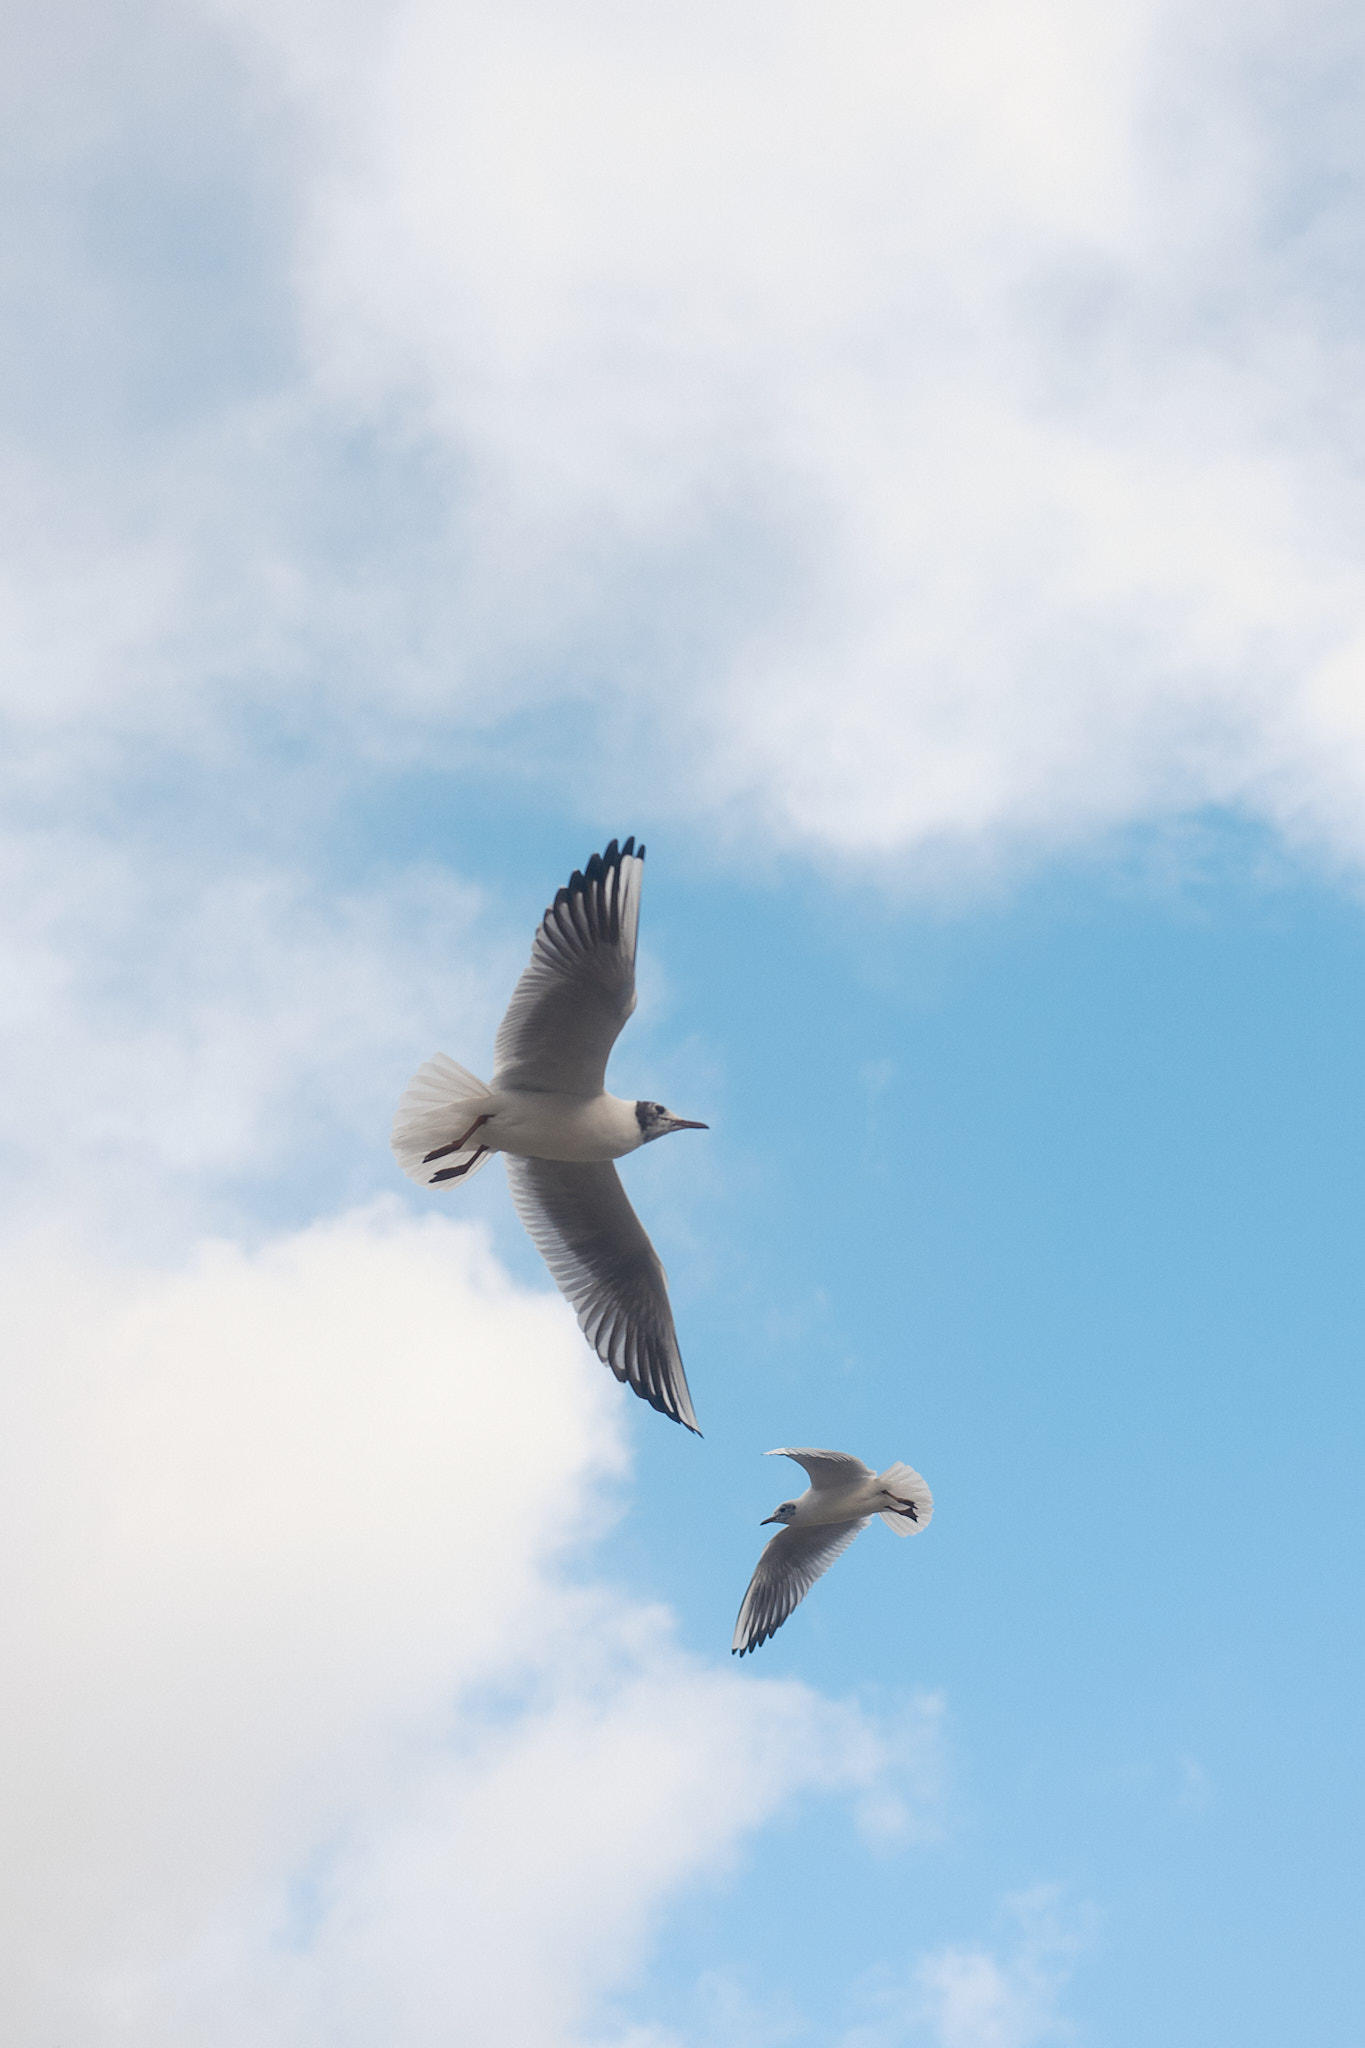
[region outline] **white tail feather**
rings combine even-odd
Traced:
[[[487,1163],[488,1153],[482,1155],[477,1133],[468,1145],[432,1164],[426,1156],[458,1138],[480,1113],[480,1106],[494,1091],[445,1054],[437,1054],[417,1071],[398,1104],[391,1133],[391,1149],[404,1174],[423,1185],[462,1185]],[[432,1181],[437,1172],[445,1173],[444,1181]],[[453,1179],[449,1169],[465,1169]]]
[[[908,1465],[898,1462],[879,1475],[879,1483],[895,1497],[915,1509],[915,1517],[892,1510],[881,1510],[881,1519],[899,1535],[906,1536],[919,1533],[928,1526],[933,1514],[933,1496],[922,1476]]]

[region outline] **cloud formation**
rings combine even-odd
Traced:
[[[308,1214],[370,1190],[388,1168],[387,1135],[395,1098],[417,1061],[444,1040],[485,1046],[525,948],[489,930],[481,891],[444,871],[416,865],[344,890],[234,845],[229,854],[157,829],[92,830],[58,821],[0,833],[0,936],[8,966],[0,1020],[11,1087],[4,1109],[0,1205],[61,1205],[118,1227],[131,1219],[144,1252],[162,1226],[179,1242],[234,1215],[223,1203],[255,1193]]]
[[[0,2002],[12,2038],[147,2043],[430,2044],[456,2037],[540,2047],[577,2038],[605,1995],[630,1983],[674,1888],[725,1867],[755,1828],[803,1789],[847,1790],[880,1828],[888,1804],[922,1789],[933,1764],[933,1703],[895,1731],[792,1683],[739,1678],[681,1653],[665,1616],[582,1571],[586,1545],[613,1517],[604,1487],[624,1473],[618,1391],[585,1352],[560,1302],[512,1288],[473,1226],[408,1219],[393,1203],[247,1250],[217,1241],[176,1270],[116,1269],[59,1232],[30,1237],[8,1309],[1,1513],[6,1554],[26,1567],[3,1594],[13,1678],[3,1710],[6,1841],[0,1876],[11,1940]]]
[[[1345,786],[1358,787],[1364,589],[1355,554],[1358,343],[1310,238],[1329,239],[1341,199],[1321,184],[1327,166],[1353,186],[1360,162],[1329,118],[1317,163],[1257,79],[1304,31],[1303,16],[1093,8],[1062,0],[1030,6],[696,10],[669,24],[607,6],[519,7],[495,20],[414,0],[398,17],[344,163],[318,179],[305,310],[319,375],[369,408],[401,391],[469,474],[461,557],[482,606],[470,653],[476,664],[495,615],[542,650],[589,649],[659,604],[651,650],[669,730],[722,800],[755,799],[776,832],[858,850],[1064,838],[1194,803],[1241,803],[1357,847]],[[1307,27],[1320,59],[1340,32],[1329,9]],[[629,654],[607,673],[649,696]],[[1299,57],[1303,97],[1332,95]],[[1284,225],[1290,194],[1312,225]]]
[[[69,8],[66,147],[37,232],[19,242],[27,378],[9,416],[9,714],[50,769],[98,752],[100,731],[208,747],[243,708],[305,707],[387,761],[478,733],[496,756],[502,722],[528,706],[562,706],[553,746],[522,722],[509,743],[518,767],[576,762],[590,804],[648,753],[659,802],[759,819],[777,842],[970,868],[1208,804],[1234,806],[1347,863],[1358,863],[1365,768],[1358,324],[1349,280],[1361,174],[1359,29],[1341,8],[1030,5],[691,8],[676,18],[606,4],[376,7],[224,0],[197,13],[146,6],[113,31]],[[21,163],[52,151],[30,114],[56,58],[35,30],[14,101]]]
[[[875,2015],[840,2037],[839,2048],[876,2048],[876,2043],[921,2048],[1036,2048],[1036,2044],[1069,2039],[1074,2031],[1061,2013],[1061,1995],[1088,1942],[1088,1915],[1065,1914],[1055,1888],[1039,1887],[1004,1902],[1011,1935],[998,1947],[953,1944],[921,1957],[908,1982],[888,1977],[863,1989],[863,2002]]]

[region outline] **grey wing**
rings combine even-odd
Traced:
[[[841,1486],[858,1477],[875,1477],[872,1469],[860,1460],[850,1455],[827,1450],[800,1448],[780,1448],[765,1454],[787,1456],[802,1465],[808,1474],[812,1487],[819,1489],[831,1486]]]
[[[635,964],[644,847],[635,852],[633,836],[619,849],[614,839],[602,855],[593,854],[583,872],[576,871],[545,913],[533,944],[531,959],[517,985],[496,1038],[494,1087],[594,1096],[602,1090],[610,1050],[636,1005]]]
[[[663,1266],[629,1202],[613,1164],[556,1161],[508,1154],[505,1158],[511,1192],[520,1218],[576,1313],[582,1332],[605,1365],[659,1411],[699,1433],[677,1342]]]
[[[804,1528],[786,1527],[764,1548],[741,1606],[732,1643],[732,1652],[742,1655],[761,1646],[782,1625],[817,1580],[867,1526],[870,1516],[850,1521]]]

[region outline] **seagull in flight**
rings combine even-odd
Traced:
[[[445,1188],[468,1181],[496,1151],[505,1153],[510,1190],[519,1215],[601,1361],[654,1407],[699,1434],[674,1328],[664,1268],[623,1190],[612,1161],[674,1131],[708,1127],[673,1115],[657,1102],[620,1100],[603,1088],[607,1061],[615,1040],[636,1006],[635,961],[644,850],[632,837],[591,857],[547,908],[495,1041],[495,1071],[491,1087],[441,1053],[421,1066],[400,1101],[390,1139],[402,1171],[423,1185]]]
[[[765,1455],[789,1457],[805,1468],[811,1482],[808,1490],[795,1500],[784,1501],[766,1521],[785,1525],[763,1550],[740,1609],[731,1650],[741,1656],[758,1648],[778,1630],[818,1579],[877,1514],[902,1537],[923,1531],[933,1516],[933,1496],[920,1474],[904,1463],[895,1463],[879,1475],[857,1458],[835,1451],[802,1448],[773,1450]]]

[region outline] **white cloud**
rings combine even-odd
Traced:
[[[1011,1903],[1021,1929],[1015,1946],[1002,1958],[982,1949],[949,1948],[923,1960],[916,1973],[935,2041],[943,2048],[1032,2048],[1035,2043],[1063,2038],[1069,2031],[1058,2014],[1058,1999],[1082,1942],[1078,1936],[1058,1923],[1055,1896],[1047,1889],[1020,1896]]]
[[[726,1867],[751,1831],[805,1787],[842,1787],[873,1804],[908,1771],[894,1735],[801,1687],[708,1667],[678,1651],[665,1617],[583,1574],[583,1543],[611,1519],[603,1486],[623,1474],[619,1392],[585,1352],[560,1302],[512,1288],[471,1226],[411,1221],[387,1204],[248,1251],[217,1241],[176,1270],[115,1270],[68,1234],[37,1232],[19,1249],[7,1331],[0,1491],[9,1681],[0,1717],[6,1822],[0,1888],[10,1939],[0,1996],[6,2038],[159,2044],[396,2044],[571,2041],[639,1967],[670,1891]]]
[[[54,824],[0,835],[0,941],[8,964],[0,999],[0,1032],[10,1084],[3,1113],[6,1201],[129,1219],[144,1251],[159,1227],[184,1238],[225,1218],[224,1200],[256,1197],[306,1215],[372,1189],[388,1170],[387,1133],[397,1097],[418,1062],[446,1044],[475,1064],[489,1055],[496,1021],[528,942],[495,930],[483,892],[442,870],[416,865],[348,889],[328,888],[303,868],[283,865],[167,830],[96,831]]]
[[[78,4],[29,45],[12,94],[18,148],[25,383],[11,406],[4,649],[8,711],[52,778],[101,760],[111,732],[212,753],[243,707],[352,733],[385,759],[496,727],[517,706],[564,704],[581,740],[519,724],[515,748],[598,804],[649,759],[656,803],[761,821],[776,840],[969,868],[1207,803],[1234,805],[1358,863],[1365,767],[1358,320],[1344,283],[1362,165],[1354,92],[1365,58],[1342,9],[1060,1],[770,6],[643,11],[600,0],[564,6],[218,0],[194,12],[149,4],[112,32]],[[63,142],[55,154],[44,83],[60,77]]]
[[[875,2016],[841,2037],[840,2048],[910,2048],[1035,2048],[1035,2044],[1066,2040],[1073,2031],[1060,2009],[1061,1994],[1089,1938],[1084,1916],[1064,1916],[1055,1888],[1040,1887],[1007,1900],[1006,1915],[1013,1924],[1013,1939],[1001,1948],[952,1944],[922,1957],[906,1982],[889,1975],[863,1987],[863,2002]]]
[[[376,43],[372,16],[350,72],[305,5],[258,14],[333,137],[315,167],[300,265],[314,373],[335,404],[375,418],[395,406],[460,469],[448,546],[459,595],[448,658],[394,685],[416,716],[440,719],[484,676],[524,694],[527,670],[591,674],[664,727],[689,799],[756,804],[774,832],[850,850],[1047,844],[1206,801],[1239,804],[1359,857],[1365,591],[1356,556],[1359,346],[1322,252],[1360,175],[1360,148],[1334,116],[1330,65],[1359,63],[1333,11],[1109,9],[1045,0],[1030,5],[693,8],[667,18],[605,3],[488,10],[409,0]],[[1276,102],[1257,79],[1278,64],[1289,81]]]

